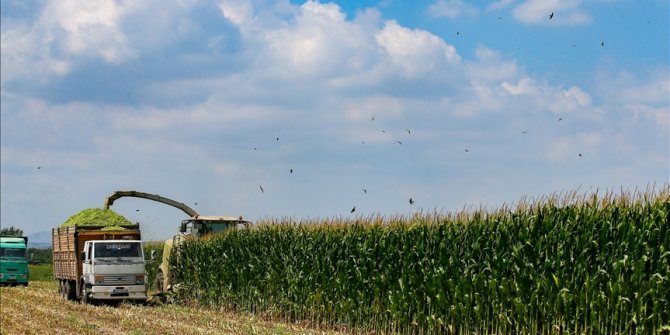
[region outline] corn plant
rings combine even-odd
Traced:
[[[670,187],[666,185],[658,192],[578,195],[574,192],[521,202],[514,208],[506,207],[493,211],[479,210],[456,213],[418,213],[410,215],[360,217],[352,220],[339,218],[316,220],[269,219],[252,229],[232,231],[204,240],[187,242],[180,249],[180,261],[172,264],[175,277],[183,286],[179,291],[181,301],[193,301],[206,306],[255,313],[287,321],[305,320],[326,327],[344,326],[367,332],[414,334],[511,333],[534,334],[643,334],[670,331],[670,233]]]

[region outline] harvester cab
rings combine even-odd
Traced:
[[[232,228],[245,228],[249,226],[250,222],[245,220],[241,217],[202,216],[197,217],[181,221],[180,233],[196,238],[199,238],[209,234],[222,232]]]

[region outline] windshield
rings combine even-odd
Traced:
[[[96,243],[94,249],[95,257],[98,258],[123,257],[141,257],[141,244],[132,242],[114,242],[112,243]]]
[[[12,248],[0,248],[0,257],[25,257],[26,253],[26,249]]]
[[[208,221],[199,221],[193,222],[194,229],[191,230],[196,231],[199,235],[203,235],[213,233],[217,233],[222,232],[230,228],[235,227],[236,222]]]

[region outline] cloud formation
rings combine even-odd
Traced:
[[[366,8],[347,14],[338,4],[309,1],[297,6],[285,1],[160,2],[69,1],[47,1],[31,16],[2,19],[2,220],[17,220],[28,206],[43,205],[50,218],[30,217],[39,231],[85,207],[97,206],[112,191],[125,188],[173,196],[182,201],[198,202],[203,212],[255,217],[344,215],[354,204],[361,213],[395,213],[407,210],[407,198],[414,197],[421,208],[458,208],[470,201],[492,204],[513,201],[524,194],[589,185],[604,186],[638,185],[663,178],[663,159],[667,159],[668,113],[668,71],[646,74],[605,71],[594,86],[556,80],[530,70],[512,53],[479,43],[469,50],[458,41],[384,15],[380,8]],[[499,1],[488,10],[508,10],[524,24],[541,24],[552,10],[558,23],[581,24],[589,22],[580,0],[563,2]],[[475,18],[478,8],[462,1],[439,1],[427,9],[434,19]],[[137,217],[132,220],[168,221],[159,209],[153,218]]]

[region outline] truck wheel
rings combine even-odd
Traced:
[[[64,291],[64,282],[63,280],[59,280],[59,285],[58,292],[60,296],[62,299],[66,299],[66,297]]]
[[[64,285],[65,287],[65,296],[68,300],[72,301],[76,301],[76,282],[74,281],[65,281]]]
[[[81,304],[85,304],[83,305],[89,304],[89,302],[88,293],[86,289],[86,284],[85,286],[82,282],[81,289],[81,296],[80,300]]]

